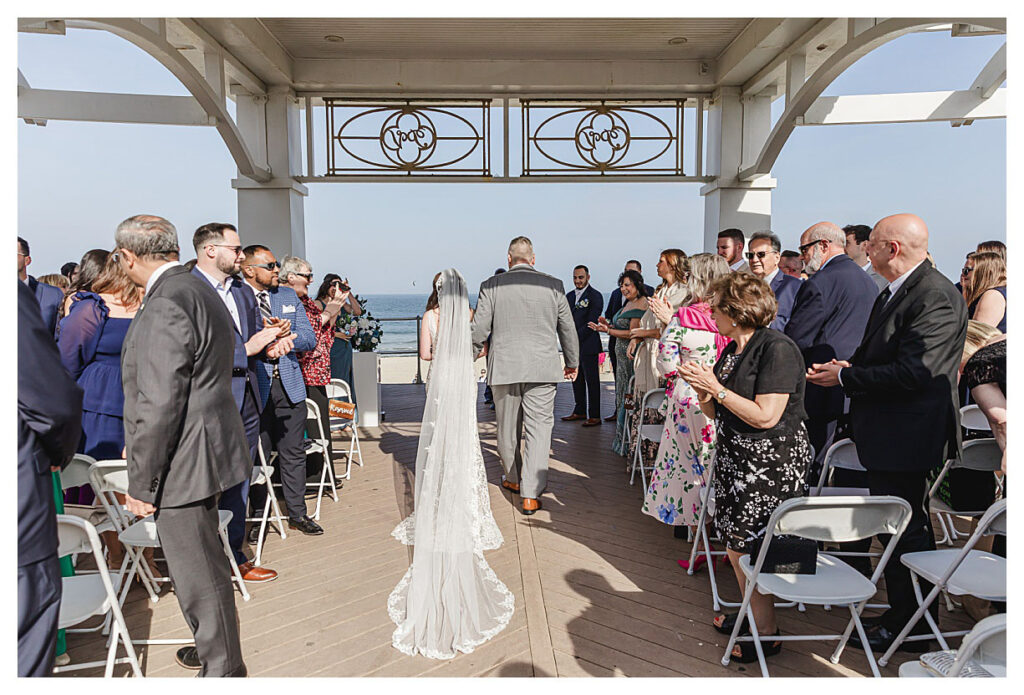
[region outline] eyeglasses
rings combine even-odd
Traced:
[[[292,273],[295,275],[306,278],[308,280],[306,281],[311,281],[314,276],[313,273]]]
[[[272,271],[281,267],[279,262],[276,261],[271,263],[257,264],[250,264],[249,267],[264,269],[265,270]]]
[[[760,259],[764,259],[769,252],[767,251],[761,251],[757,252],[745,252],[745,256],[748,260],[752,260],[755,256]]]
[[[818,239],[820,240],[815,240],[799,246],[798,249],[801,254],[805,253],[807,249],[826,240],[822,239]]]
[[[226,248],[234,252],[236,256],[242,254],[243,247],[234,245],[218,244],[207,244],[210,246]]]
[[[961,276],[969,275],[969,274],[973,272],[973,268],[969,267],[963,267],[961,271]]]

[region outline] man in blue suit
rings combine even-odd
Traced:
[[[797,293],[801,285],[801,281],[785,274],[779,268],[781,253],[781,242],[775,234],[769,231],[760,231],[752,236],[748,245],[748,250],[745,254],[752,274],[769,284],[776,298],[778,307],[777,314],[770,327],[783,332],[790,318]]]
[[[303,306],[293,288],[279,286],[279,264],[271,251],[261,244],[245,247],[241,269],[245,281],[254,291],[260,315],[269,322],[289,331],[294,348],[279,358],[259,362],[256,367],[261,413],[261,435],[277,453],[284,498],[288,511],[288,526],[307,535],[321,535],[324,531],[306,512],[306,457],[303,443],[307,412],[305,384],[296,353],[313,350],[316,345],[316,337]],[[264,491],[253,492],[253,505],[261,505]]]
[[[803,354],[806,366],[829,363],[832,359],[849,360],[859,346],[878,291],[874,281],[845,253],[846,235],[839,226],[831,222],[819,222],[806,230],[801,237],[799,248],[809,279],[800,285],[785,333],[796,342]],[[804,403],[808,417],[807,426],[809,438],[816,451],[815,461],[809,474],[808,484],[816,482],[818,469],[827,449],[833,442],[837,421],[846,409],[846,400],[841,386],[824,387],[809,382],[806,386]]]
[[[598,357],[602,350],[600,335],[588,327],[588,323],[596,323],[602,312],[604,301],[600,292],[589,285],[590,278],[589,269],[584,265],[578,265],[574,268],[573,277],[575,289],[566,294],[579,340],[581,378],[577,378],[573,383],[575,406],[572,414],[562,417],[563,421],[585,420],[582,425],[586,427],[600,425],[600,384],[598,364]]]
[[[65,295],[59,288],[39,282],[36,278],[27,274],[27,267],[31,262],[29,243],[24,239],[18,236],[18,276],[20,281],[28,286],[37,300],[44,323],[51,335],[55,335],[58,311]]]
[[[621,291],[616,287],[612,292],[604,314],[606,319],[610,322],[614,316],[622,307],[623,303]],[[615,372],[617,360],[615,350],[616,338],[609,336],[607,349],[609,358],[611,362],[613,374]],[[642,274],[642,267],[640,261],[633,259],[626,262],[624,271],[633,270]],[[645,296],[650,297],[654,295],[654,288],[644,283],[645,291]],[[614,421],[617,417],[614,411],[610,416],[606,417],[604,421]]]
[[[53,667],[62,589],[58,551],[53,471],[65,465],[74,454],[80,440],[82,391],[64,369],[50,330],[42,323],[35,295],[20,282],[17,290],[18,452],[17,492],[18,506],[18,676],[50,676]]]
[[[234,356],[231,387],[242,417],[251,459],[255,460],[260,428],[260,402],[257,370],[260,357],[279,357],[287,353],[291,343],[287,337],[278,340],[279,329],[264,326],[252,289],[234,276],[239,273],[244,256],[237,231],[233,225],[222,223],[209,223],[197,229],[193,237],[193,244],[197,258],[193,274],[209,282],[227,308],[233,321],[234,333]],[[248,559],[243,550],[245,543],[245,525],[250,477],[222,493],[218,503],[220,509],[233,512],[228,528],[229,542],[244,579],[248,582],[266,582],[277,578],[277,571],[264,567],[255,567]]]

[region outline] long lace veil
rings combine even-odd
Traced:
[[[392,644],[404,653],[451,659],[459,651],[467,653],[503,629],[511,618],[515,599],[486,563],[482,551],[499,547],[503,540],[491,512],[476,420],[477,385],[473,374],[473,353],[466,282],[456,269],[446,269],[438,280],[439,321],[417,455],[414,510],[391,534],[403,543],[415,545],[412,565],[388,599],[389,616],[397,624]]]

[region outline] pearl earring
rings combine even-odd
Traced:
[[[737,327],[737,324],[734,322],[731,323],[732,327]]]

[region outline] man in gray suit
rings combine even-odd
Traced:
[[[546,486],[556,384],[564,379],[575,380],[579,363],[579,344],[571,312],[561,280],[534,270],[535,257],[531,241],[525,237],[517,237],[509,244],[507,273],[493,276],[481,284],[472,325],[472,339],[476,350],[481,350],[490,335],[487,363],[487,382],[492,389],[496,411],[498,451],[505,471],[502,486],[521,495],[523,514],[530,515],[540,509],[539,496]],[[557,351],[560,343],[564,359],[563,369]],[[525,452],[520,446],[525,437]]]
[[[251,467],[244,427],[232,393],[233,323],[227,308],[210,285],[178,264],[178,237],[173,224],[159,217],[139,214],[120,223],[115,238],[119,265],[134,283],[145,290],[144,300],[128,331],[122,349],[121,368],[125,400],[124,419],[129,484],[126,505],[130,512],[142,516],[153,514],[179,604],[195,639],[195,646],[178,651],[179,664],[185,651],[195,649],[201,663],[200,676],[245,676],[229,563],[219,534],[218,495],[245,479]]]

